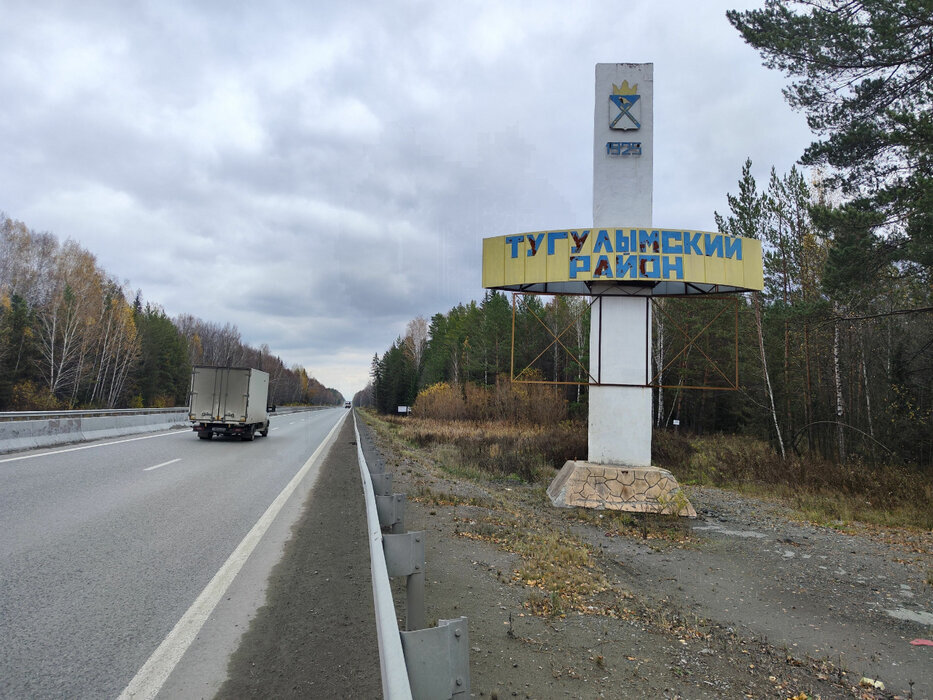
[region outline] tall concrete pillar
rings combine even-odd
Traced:
[[[591,318],[590,341],[590,371],[603,386],[590,387],[588,437],[589,463],[646,466],[651,465],[651,389],[641,386],[605,386],[612,384],[645,385],[650,378],[651,334],[650,303],[649,298],[606,295],[594,304]],[[593,228],[609,228],[622,225],[649,229],[652,223],[653,167],[653,64],[597,64],[595,82],[593,210]]]
[[[592,306],[590,342],[590,373],[599,385],[589,387],[588,462],[568,461],[549,486],[548,494],[555,505],[691,515],[697,515],[669,471],[651,466],[651,389],[644,385],[650,383],[651,331],[650,297],[637,295],[651,290],[636,282],[593,284],[591,293],[600,297]],[[597,64],[595,85],[593,229],[623,227],[652,229],[653,154],[653,64]]]

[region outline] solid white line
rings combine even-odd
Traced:
[[[182,458],[178,458],[165,462],[149,467],[143,469],[143,471],[148,471],[157,469],[166,466],[179,462]]]
[[[153,435],[149,435],[96,444],[81,446],[39,453],[8,458],[0,459],[0,463],[4,463],[66,453],[82,450],[90,449],[118,444],[134,441],[154,438],[177,434],[187,434],[187,432],[182,430],[172,430]]]
[[[141,698],[148,700],[155,697],[220,600],[285,503],[324,451],[332,442],[344,419],[340,419],[318,447],[244,538],[194,602],[122,692],[118,699]]]

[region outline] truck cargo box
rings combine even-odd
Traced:
[[[195,423],[194,428],[203,437],[208,437],[212,434],[235,434],[250,438],[255,431],[260,431],[264,436],[268,431],[268,418],[267,407],[269,383],[269,373],[250,368],[195,366],[192,370],[189,409],[189,419]]]

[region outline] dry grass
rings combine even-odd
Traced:
[[[792,505],[807,520],[829,525],[859,522],[887,527],[904,526],[928,530],[933,529],[933,476],[901,465],[874,467],[854,461],[842,465],[814,458],[791,458],[785,461],[764,442],[746,437],[721,435],[688,437],[672,431],[654,431],[653,452],[658,464],[672,471],[681,483],[716,486],[753,494],[778,497]]]
[[[566,420],[555,425],[536,425],[507,422],[446,421],[413,417],[404,418],[382,417],[392,428],[395,435],[414,446],[429,449],[441,467],[450,473],[471,478],[485,477],[514,478],[531,483],[552,477],[555,469],[560,467],[569,459],[581,458],[586,452],[586,426]]]
[[[456,514],[456,534],[461,537],[489,542],[504,550],[518,555],[520,562],[512,572],[500,573],[504,580],[529,589],[525,607],[531,614],[553,617],[573,612],[620,617],[649,614],[643,610],[631,611],[631,595],[608,581],[600,553],[568,530],[574,523],[583,522],[597,526],[607,535],[683,542],[687,538],[681,519],[674,517],[646,518],[636,514],[580,509],[545,509],[547,501],[543,485],[553,477],[555,465],[544,465],[539,453],[533,464],[533,474],[513,455],[504,454],[515,446],[534,455],[535,445],[560,439],[542,434],[546,430],[504,423],[482,424],[463,421],[448,422],[413,418],[389,418],[364,412],[365,421],[405,457],[457,479],[468,479],[493,490],[517,463],[524,480],[538,483],[501,490],[501,496],[466,496],[420,484],[410,498],[430,506],[466,508]],[[463,455],[471,449],[482,454],[478,460]],[[585,436],[585,427],[578,432]]]
[[[692,540],[692,530],[689,519],[676,515],[635,513],[619,511],[576,508],[568,512],[570,517],[576,521],[597,527],[608,537],[621,537],[640,538],[644,540],[657,540],[682,544]]]
[[[933,476],[898,465],[875,467],[857,463],[842,465],[815,459],[790,459],[783,462],[767,443],[747,437],[718,435],[689,437],[673,431],[655,431],[653,442],[654,463],[673,472],[682,485],[707,485],[730,489],[752,495],[778,498],[791,505],[802,519],[835,527],[845,527],[854,522],[876,527],[933,530]],[[512,480],[546,485],[567,459],[585,459],[587,448],[586,425],[569,420],[554,424],[523,424],[512,421],[449,421],[412,417],[381,417],[373,427],[403,442],[402,449],[414,460],[427,459],[452,476],[474,480]],[[626,514],[611,516],[606,530],[636,536],[639,526],[650,529],[649,537],[679,540],[687,539],[681,528],[652,519],[650,527]],[[578,516],[583,519],[599,517],[604,514]]]
[[[553,425],[567,419],[568,407],[559,387],[545,384],[527,384],[515,383],[499,377],[494,386],[480,386],[469,382],[462,386],[441,382],[424,389],[417,396],[412,409],[413,415],[419,418],[452,421],[508,422],[516,424]]]
[[[447,492],[435,492],[429,486],[421,485],[416,489],[415,494],[408,496],[414,501],[429,505],[452,506],[466,505],[471,506],[490,509],[496,508],[497,504],[492,500],[487,498],[465,497]]]
[[[790,504],[806,520],[838,527],[854,522],[884,527],[906,527],[933,531],[933,476],[899,465],[876,467],[853,462],[843,465],[811,458],[794,458],[783,461],[766,442],[747,437],[720,435],[689,437],[673,431],[655,431],[652,448],[655,464],[670,470],[683,485],[697,484],[726,488],[757,496],[776,497]],[[547,483],[567,459],[585,459],[587,448],[586,424],[568,420],[552,425],[524,424],[508,421],[445,421],[433,419],[384,417],[385,429],[414,448],[426,449],[435,462],[449,474],[479,480],[490,478],[518,480],[531,483]]]
[[[493,511],[479,518],[460,518],[455,532],[458,536],[492,543],[504,550],[518,555],[521,559],[521,565],[511,573],[511,582],[531,588],[525,607],[534,614],[544,616],[561,616],[571,612],[610,614],[611,607],[598,598],[600,594],[609,593],[608,599],[615,601],[626,599],[629,594],[612,591],[612,587],[597,562],[597,556],[592,547],[567,532],[559,532],[518,512]]]

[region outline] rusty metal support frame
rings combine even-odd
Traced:
[[[664,310],[663,306],[656,307],[687,340],[684,346],[651,380],[650,386],[663,388],[701,389],[725,391],[734,391],[739,389],[738,366],[738,299],[734,297],[715,296],[711,298],[723,301],[731,301],[734,314],[734,341],[733,354],[734,378],[730,379],[719,366],[696,342],[727,310],[725,306],[715,314],[701,330],[691,337],[687,330],[683,328]],[[664,372],[668,368],[691,347],[695,347],[712,367],[723,379],[727,385],[723,387],[712,386],[680,385],[661,385],[656,383]]]
[[[733,349],[734,379],[730,379],[716,363],[695,343],[726,310],[721,310],[697,333],[691,337],[690,333],[674,321],[661,306],[654,306],[687,340],[686,344],[659,372],[649,379],[646,372],[646,382],[642,384],[603,383],[598,376],[594,377],[580,359],[563,344],[561,338],[586,311],[592,308],[597,302],[601,304],[604,295],[594,295],[591,301],[574,316],[564,329],[557,334],[532,310],[531,315],[548,331],[553,340],[516,376],[515,369],[515,354],[517,297],[522,296],[543,296],[532,292],[512,292],[512,326],[510,379],[513,383],[530,384],[630,387],[668,389],[690,389],[724,391],[734,391],[739,389],[738,370],[738,297],[731,295],[703,295],[709,298],[732,302],[734,314],[734,338]],[[668,384],[657,383],[667,368],[691,347],[695,347],[725,381],[727,386]],[[586,374],[588,381],[557,381],[520,379],[522,374],[557,343],[566,353]],[[651,330],[649,315],[645,313],[646,327],[645,341],[646,367],[650,367],[651,360],[648,345],[648,334]],[[597,351],[601,360],[602,348],[602,336],[601,331]],[[646,305],[652,302],[652,297],[645,297]],[[603,316],[600,312],[600,325]]]
[[[592,381],[585,382],[563,381],[553,381],[518,379],[515,374],[515,337],[516,297],[521,296],[541,296],[537,294],[524,292],[514,292],[512,300],[512,332],[511,355],[510,378],[513,383],[540,384],[573,385],[598,385],[598,383],[590,373],[587,367],[564,344],[560,339],[586,311],[592,307],[599,297],[594,297],[592,301],[577,314],[573,316],[571,320],[560,333],[555,334],[539,316],[532,311],[532,316],[546,329],[553,339],[519,374],[519,376],[528,369],[552,347],[555,343],[561,346],[564,350]]]

